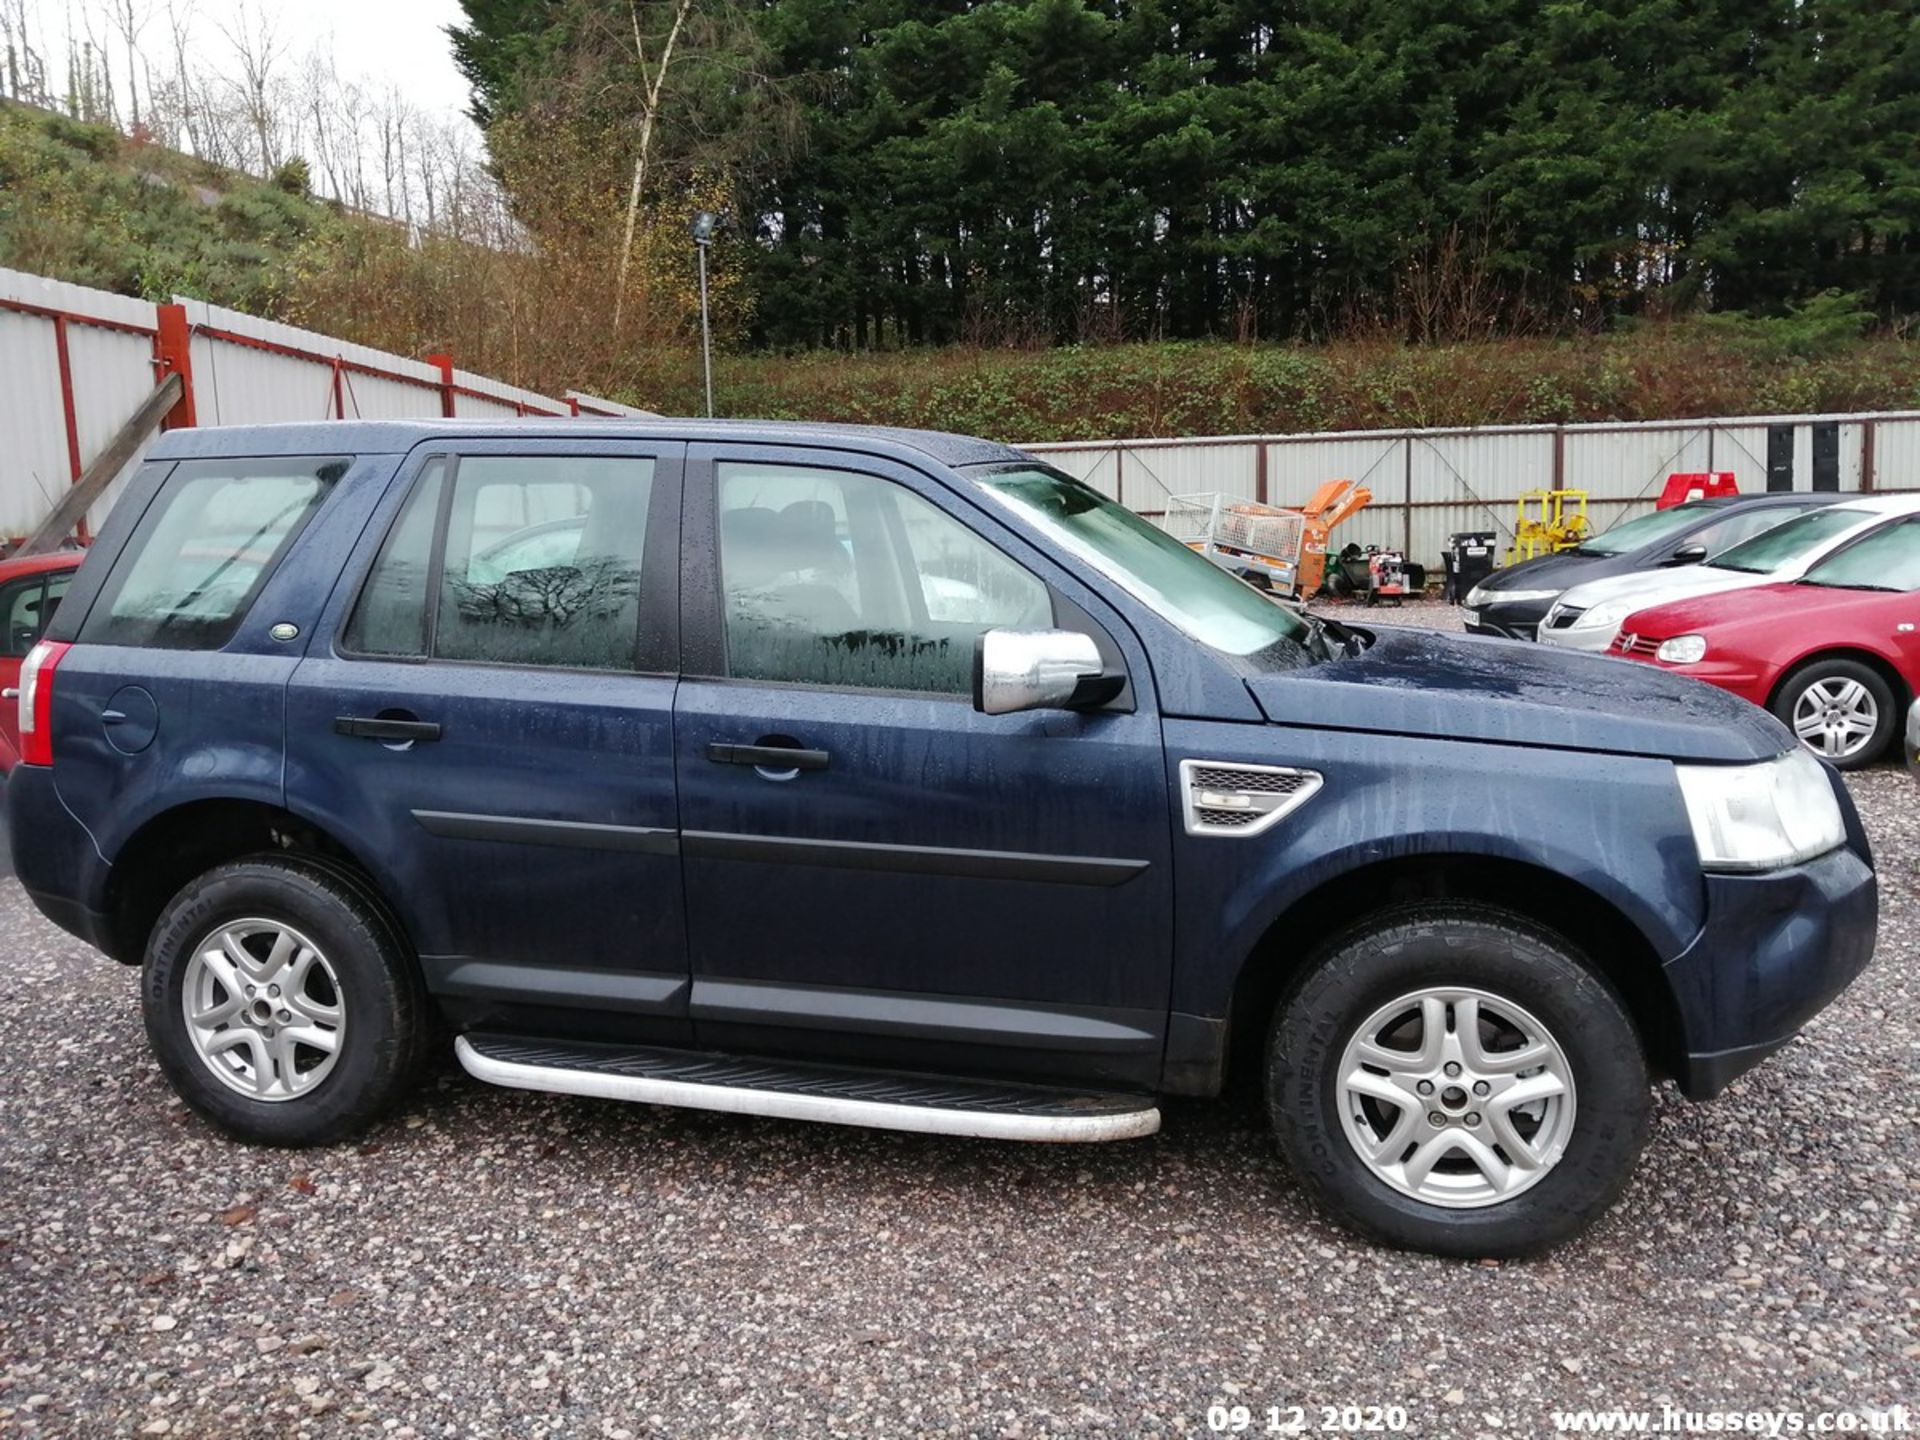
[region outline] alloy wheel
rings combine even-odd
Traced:
[[[1792,726],[1797,736],[1820,756],[1835,761],[1852,758],[1868,745],[1877,731],[1880,718],[1878,705],[1871,691],[1859,681],[1843,675],[1817,680],[1807,686],[1794,703]]]
[[[1369,1171],[1392,1188],[1422,1202],[1449,1208],[1481,1208],[1510,1199],[1542,1180],[1562,1158],[1574,1131],[1576,1104],[1572,1068],[1561,1045],[1542,1023],[1520,1006],[1487,990],[1447,987],[1409,992],[1380,1007],[1353,1032],[1340,1061],[1337,1099],[1345,1135]]]
[[[323,1081],[335,1066],[345,1034],[345,1007],[336,971],[320,949],[294,927],[268,919],[242,919],[223,924],[194,948],[183,979],[182,1002],[189,1037],[200,1060],[224,1084],[248,1098],[277,1103],[301,1097]]]

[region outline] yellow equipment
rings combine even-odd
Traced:
[[[1518,499],[1514,543],[1509,555],[1510,563],[1576,547],[1586,538],[1588,530],[1587,506],[1588,491],[1572,489],[1526,491]]]

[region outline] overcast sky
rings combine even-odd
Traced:
[[[234,28],[243,11],[251,22],[267,16],[288,65],[296,67],[315,46],[331,49],[341,78],[362,81],[375,91],[394,84],[422,111],[454,118],[465,113],[468,90],[454,63],[444,27],[464,19],[457,0],[173,0],[176,13],[189,16],[204,64],[216,70],[230,63],[230,50],[219,27]],[[56,57],[65,46],[44,43],[63,34],[71,16],[93,12],[97,34],[103,30],[103,0],[27,0],[45,49]],[[171,69],[168,53],[168,0],[135,0],[136,12],[149,16],[141,42],[159,70]],[[76,33],[84,32],[77,18],[71,22]]]
[[[265,5],[296,55],[316,44],[330,44],[341,76],[395,83],[423,110],[446,114],[464,111],[468,102],[468,90],[454,63],[444,27],[464,18],[456,0],[331,0],[310,4],[279,0]],[[238,0],[196,0],[196,10],[213,19],[238,9]]]

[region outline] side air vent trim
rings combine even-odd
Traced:
[[[1325,783],[1322,774],[1311,770],[1236,762],[1187,759],[1179,763],[1185,831],[1194,836],[1242,838],[1266,832],[1311,798]]]

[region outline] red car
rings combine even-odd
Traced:
[[[17,690],[22,660],[40,637],[84,556],[80,551],[66,550],[19,559],[0,561],[0,624],[5,626],[0,638],[0,776],[11,772],[19,757]]]
[[[1920,690],[1920,516],[1875,529],[1810,570],[1801,580],[1674,602],[1628,615],[1610,651],[1718,685],[1774,712],[1816,754],[1842,769],[1861,769],[1886,752]]]

